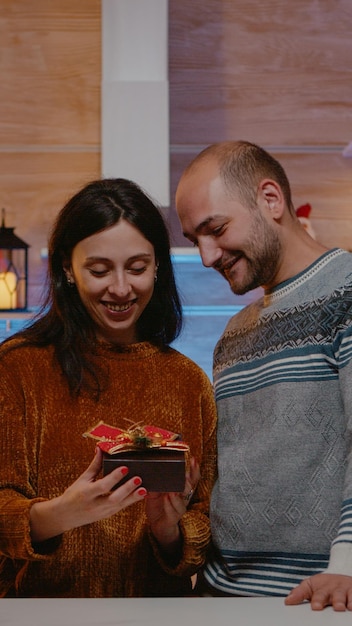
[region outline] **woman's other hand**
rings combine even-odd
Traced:
[[[190,465],[189,470],[186,474],[185,487],[183,493],[165,493],[149,492],[146,501],[146,512],[150,528],[153,535],[164,552],[170,554],[175,554],[180,551],[181,541],[181,535],[179,527],[179,522],[186,511],[200,479],[200,471],[198,462],[192,457],[190,461]]]

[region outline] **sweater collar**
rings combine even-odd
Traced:
[[[298,274],[277,285],[273,288],[265,291],[264,296],[264,306],[267,306],[287,295],[317,274],[332,260],[338,256],[347,252],[343,249],[335,248],[326,252],[310,265]]]
[[[105,353],[110,353],[117,354],[123,358],[125,356],[146,357],[151,355],[159,351],[158,347],[151,343],[146,341],[125,345],[121,345],[112,343],[105,340],[99,340],[97,344],[97,350],[100,354]]]

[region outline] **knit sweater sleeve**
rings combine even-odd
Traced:
[[[10,366],[6,359],[0,358],[0,402],[1,440],[0,493],[0,555],[16,560],[40,560],[49,558],[45,548],[50,552],[49,544],[43,548],[43,552],[37,553],[31,542],[30,531],[30,508],[36,502],[42,501],[43,498],[36,497],[35,485],[36,479],[36,465],[32,451],[32,447],[26,436],[26,420],[24,395],[18,372]]]
[[[351,384],[352,374],[352,327],[349,327],[338,340],[339,350],[340,375],[339,376],[340,386],[346,418],[346,455],[345,476],[343,492],[343,499],[341,505],[340,521],[337,534],[332,543],[328,568],[324,573],[336,574],[340,574],[352,576],[352,388]]]
[[[155,556],[164,570],[170,574],[178,576],[190,576],[200,569],[204,563],[211,536],[209,517],[209,505],[211,492],[216,476],[216,410],[212,386],[204,375],[201,385],[200,416],[193,416],[195,424],[202,424],[203,434],[203,445],[202,458],[198,460],[200,464],[201,478],[187,511],[181,519],[179,524],[183,542],[182,556],[178,564],[171,567],[163,557],[154,538],[150,532],[150,538]]]

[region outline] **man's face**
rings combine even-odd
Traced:
[[[199,248],[203,264],[207,267],[212,267],[221,273],[229,283],[232,291],[236,294],[241,295],[258,287],[269,287],[274,284],[281,253],[281,244],[274,223],[265,207],[265,202],[259,199],[256,207],[249,208],[243,205],[239,199],[225,187],[218,171],[217,165],[212,162],[204,162],[194,170],[182,177],[176,193],[176,208],[185,236]]]

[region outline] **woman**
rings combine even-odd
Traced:
[[[25,330],[5,342],[0,349],[0,411],[2,423],[0,485],[0,590],[3,597],[125,597],[183,595],[190,592],[190,577],[201,567],[209,541],[208,500],[215,473],[215,408],[210,381],[195,363],[168,346],[181,330],[181,308],[174,281],[167,230],[158,209],[137,185],[125,179],[106,179],[90,183],[71,198],[59,214],[49,242],[49,291],[41,315]],[[123,429],[132,422],[151,424],[180,434],[190,446],[192,458],[183,493],[147,494],[139,476],[129,476],[126,483],[118,485],[128,470],[124,466],[101,478],[102,454],[98,447],[92,462],[94,443],[81,435],[100,420]]]

